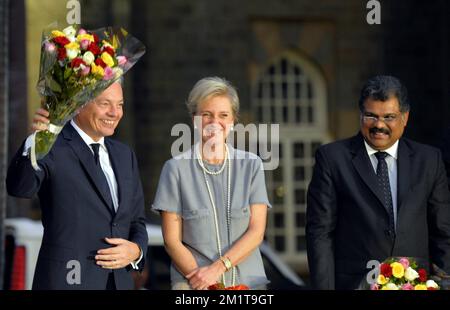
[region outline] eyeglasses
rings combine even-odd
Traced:
[[[362,117],[364,122],[369,123],[375,123],[379,121],[383,121],[383,122],[388,124],[390,123],[394,123],[399,117],[399,115],[393,114],[392,115],[388,115],[384,117],[373,115],[363,115]]]

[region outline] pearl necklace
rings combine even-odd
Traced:
[[[212,193],[207,177],[207,173],[211,175],[218,175],[223,171],[226,164],[228,162],[227,189],[227,200],[226,204],[227,218],[227,230],[229,243],[231,239],[230,229],[231,215],[231,163],[229,151],[227,144],[225,142],[225,159],[223,164],[221,168],[216,172],[208,170],[204,165],[199,151],[200,145],[197,149],[197,157],[199,165],[202,169],[205,181],[209,196],[212,206],[214,216],[214,220],[217,246],[219,257],[222,257],[222,249],[220,237],[219,226],[218,221],[217,210]],[[231,286],[235,286],[236,270],[234,266],[232,268],[232,279]],[[222,275],[222,281],[226,288],[226,281],[225,272]]]
[[[201,156],[197,148],[197,159],[200,166],[205,173],[212,175],[218,175],[222,173],[224,169],[226,164],[226,160],[225,159],[221,167],[218,171],[213,171],[209,170],[205,167]],[[225,157],[227,157],[228,151],[228,147],[226,143],[225,145]],[[199,147],[200,149],[200,144]]]

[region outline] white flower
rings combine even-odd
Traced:
[[[412,281],[419,277],[419,275],[413,268],[409,267],[408,267],[405,272],[405,277],[408,281]]]
[[[396,284],[392,283],[389,283],[385,285],[385,289],[388,290],[399,290],[399,289]]]
[[[67,56],[69,60],[71,60],[77,57],[78,53],[78,51],[74,49],[67,49],[66,47]]]
[[[66,36],[66,37],[70,38],[71,37],[75,37],[76,31],[74,27],[73,26],[70,26],[66,27],[63,31],[63,32]]]
[[[123,70],[121,68],[115,67],[114,69],[113,67],[113,72],[116,79],[123,75]]]
[[[436,289],[439,288],[438,284],[433,280],[428,280],[427,279],[426,284],[427,287],[436,288]]]
[[[91,65],[91,64],[95,59],[95,57],[93,53],[89,51],[87,51],[83,56],[83,60],[86,64],[87,65]]]

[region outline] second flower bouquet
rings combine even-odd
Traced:
[[[390,257],[379,266],[380,270],[376,283],[372,284],[371,290],[439,290],[440,288],[438,284],[433,280],[428,278],[428,275],[425,269],[419,267],[418,263],[414,258],[400,257]]]

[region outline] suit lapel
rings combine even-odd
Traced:
[[[400,139],[399,143],[397,165],[398,172],[397,181],[398,195],[397,204],[399,211],[407,193],[410,187],[410,181],[411,177],[410,173],[411,169],[411,159],[412,151],[404,141],[403,139]]]
[[[100,178],[99,171],[95,165],[94,157],[90,149],[78,134],[71,124],[67,124],[62,132],[65,139],[68,140],[68,143],[72,149],[79,159],[83,168],[90,179],[94,185],[97,191],[100,195],[106,206],[109,212],[114,215],[110,205],[110,199],[107,193],[102,189],[103,187],[101,186],[102,182]]]
[[[364,140],[361,134],[357,134],[352,141],[351,146],[351,151],[354,156],[352,160],[353,165],[361,178],[377,198],[382,206],[384,206],[385,211],[387,212],[387,206],[384,205],[383,200],[383,195],[378,187],[378,182],[377,177],[372,165],[364,144]]]

